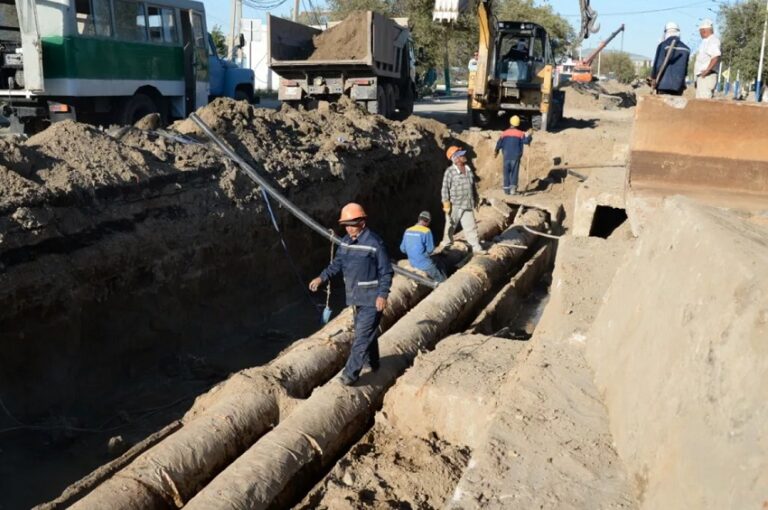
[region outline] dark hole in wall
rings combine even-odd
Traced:
[[[620,226],[627,220],[627,217],[625,209],[606,206],[597,206],[595,212],[590,230],[589,236],[594,237],[607,238]]]

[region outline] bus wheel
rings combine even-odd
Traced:
[[[126,101],[122,109],[119,121],[123,125],[132,125],[147,115],[153,113],[161,113],[159,108],[152,98],[142,93],[137,93]]]

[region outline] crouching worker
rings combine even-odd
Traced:
[[[342,208],[339,223],[345,227],[347,234],[343,239],[345,246],[339,248],[333,261],[321,274],[310,282],[309,287],[311,291],[316,292],[320,285],[339,273],[343,273],[345,284],[347,305],[353,307],[355,337],[349,357],[340,377],[341,382],[346,385],[351,385],[357,380],[366,362],[374,372],[379,368],[378,327],[386,305],[393,278],[393,270],[382,239],[366,226],[366,213],[359,204],[350,203]]]
[[[437,282],[443,282],[446,278],[445,274],[440,270],[430,256],[434,249],[434,241],[432,233],[429,227],[431,220],[431,214],[427,211],[422,211],[419,215],[417,224],[407,229],[404,234],[400,247],[401,252],[407,255],[410,265],[416,269],[423,271],[432,279]]]

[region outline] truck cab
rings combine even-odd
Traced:
[[[219,97],[229,97],[238,100],[245,100],[252,104],[256,98],[254,95],[254,72],[250,69],[240,68],[234,63],[218,56],[211,34],[209,32],[208,37],[209,55],[208,55],[210,79],[210,94],[209,101]],[[241,43],[238,47],[243,47]]]

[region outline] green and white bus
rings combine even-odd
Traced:
[[[159,112],[164,120],[183,117],[215,96],[253,99],[253,72],[222,61],[217,56],[206,27],[204,5],[199,1],[183,0],[0,0],[0,102],[5,103],[3,114],[29,124],[77,115],[78,120],[130,124],[149,113]]]

